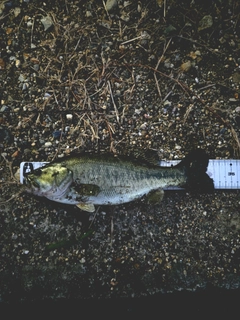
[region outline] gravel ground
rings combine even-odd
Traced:
[[[240,211],[239,191],[217,191],[212,194],[194,194],[183,192],[167,192],[161,204],[150,206],[143,200],[113,208],[99,207],[96,214],[85,213],[74,207],[66,206],[19,192],[19,185],[14,181],[21,161],[49,161],[83,149],[92,151],[121,153],[134,149],[155,149],[161,159],[182,159],[192,148],[201,147],[214,159],[240,158],[239,130],[240,126],[239,88],[240,78],[240,45],[239,30],[240,6],[238,0],[220,1],[177,1],[173,0],[129,1],[56,1],[54,6],[48,2],[26,0],[21,1],[0,1],[0,39],[1,47],[0,64],[1,94],[0,117],[0,175],[1,202],[15,196],[12,200],[0,205],[0,241],[1,249],[0,272],[0,301],[4,303],[106,298],[143,298],[185,290],[190,291],[206,290],[210,287],[220,289],[240,289]]]

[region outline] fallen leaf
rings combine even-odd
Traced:
[[[157,3],[160,8],[162,7],[164,1],[162,0],[156,0]]]
[[[190,52],[188,56],[192,58],[194,60],[199,57],[201,56],[201,54],[199,50],[194,51],[196,52],[192,51]]]
[[[240,83],[240,73],[239,72],[235,72],[232,76],[232,79],[234,83]]]
[[[12,154],[12,158],[14,158],[18,157],[19,153],[19,151],[17,150]]]
[[[39,64],[39,60],[36,58],[32,57],[30,60],[31,62],[35,64]]]
[[[23,53],[24,62],[25,61],[26,61],[30,58],[30,54],[26,53]]]
[[[201,21],[200,19],[198,30],[199,31],[201,31],[209,28],[212,27],[213,23],[213,20],[211,15],[207,15],[203,17]]]
[[[4,70],[5,68],[5,63],[3,59],[1,57],[0,60],[0,70]]]
[[[192,65],[191,61],[188,61],[184,63],[180,66],[181,71],[186,72],[188,72],[192,66]]]
[[[6,34],[8,34],[12,33],[13,29],[14,28],[7,28],[6,30]]]

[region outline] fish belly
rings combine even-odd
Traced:
[[[94,196],[89,195],[89,196],[79,194],[73,189],[69,190],[69,191],[63,198],[53,199],[54,198],[48,199],[68,204],[77,204],[81,202],[87,203],[91,203],[95,205],[114,205],[126,203],[140,198],[147,194],[154,189],[147,187],[135,190],[131,190],[120,187],[117,187],[109,189],[104,189],[100,191],[98,195]]]

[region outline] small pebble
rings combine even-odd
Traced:
[[[72,114],[66,114],[66,119],[68,120],[72,120],[73,116]]]
[[[62,131],[61,130],[57,130],[52,133],[52,134],[55,139],[57,139],[62,135]]]
[[[86,12],[86,16],[87,18],[92,17],[92,15],[91,11],[87,10]]]
[[[35,64],[34,63],[33,68],[35,71],[39,71],[39,64]]]
[[[25,77],[23,74],[20,74],[18,78],[18,79],[20,82],[24,82],[26,78]]]
[[[44,31],[47,31],[51,26],[52,28],[53,22],[50,16],[48,15],[44,17],[41,19],[41,21],[44,27]]]
[[[21,12],[21,8],[17,7],[15,8],[14,9],[14,16],[17,17]]]
[[[23,91],[27,90],[29,86],[29,84],[25,82],[24,81],[22,88]]]
[[[44,94],[44,99],[47,99],[51,97],[51,94],[47,93]]]
[[[31,21],[27,21],[27,27],[30,28],[33,26],[33,22]]]
[[[50,142],[45,142],[44,146],[47,147],[51,147],[52,145],[52,143]]]
[[[106,6],[106,10],[110,12],[111,11],[117,6],[118,2],[117,0],[107,0],[105,6]]]

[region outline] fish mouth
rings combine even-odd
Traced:
[[[37,191],[41,188],[40,187],[39,183],[35,180],[30,178],[31,177],[26,176],[25,178],[24,176],[23,183],[26,187],[26,191],[31,192]]]
[[[58,199],[64,197],[67,192],[71,183],[66,183],[62,185],[62,183],[61,182],[59,186],[56,182],[56,181],[50,184],[51,183],[46,183],[44,184],[39,181],[35,176],[31,175],[26,175],[23,180],[23,183],[25,187],[25,191],[29,193],[31,193],[38,196],[45,196],[46,198],[53,199]]]

